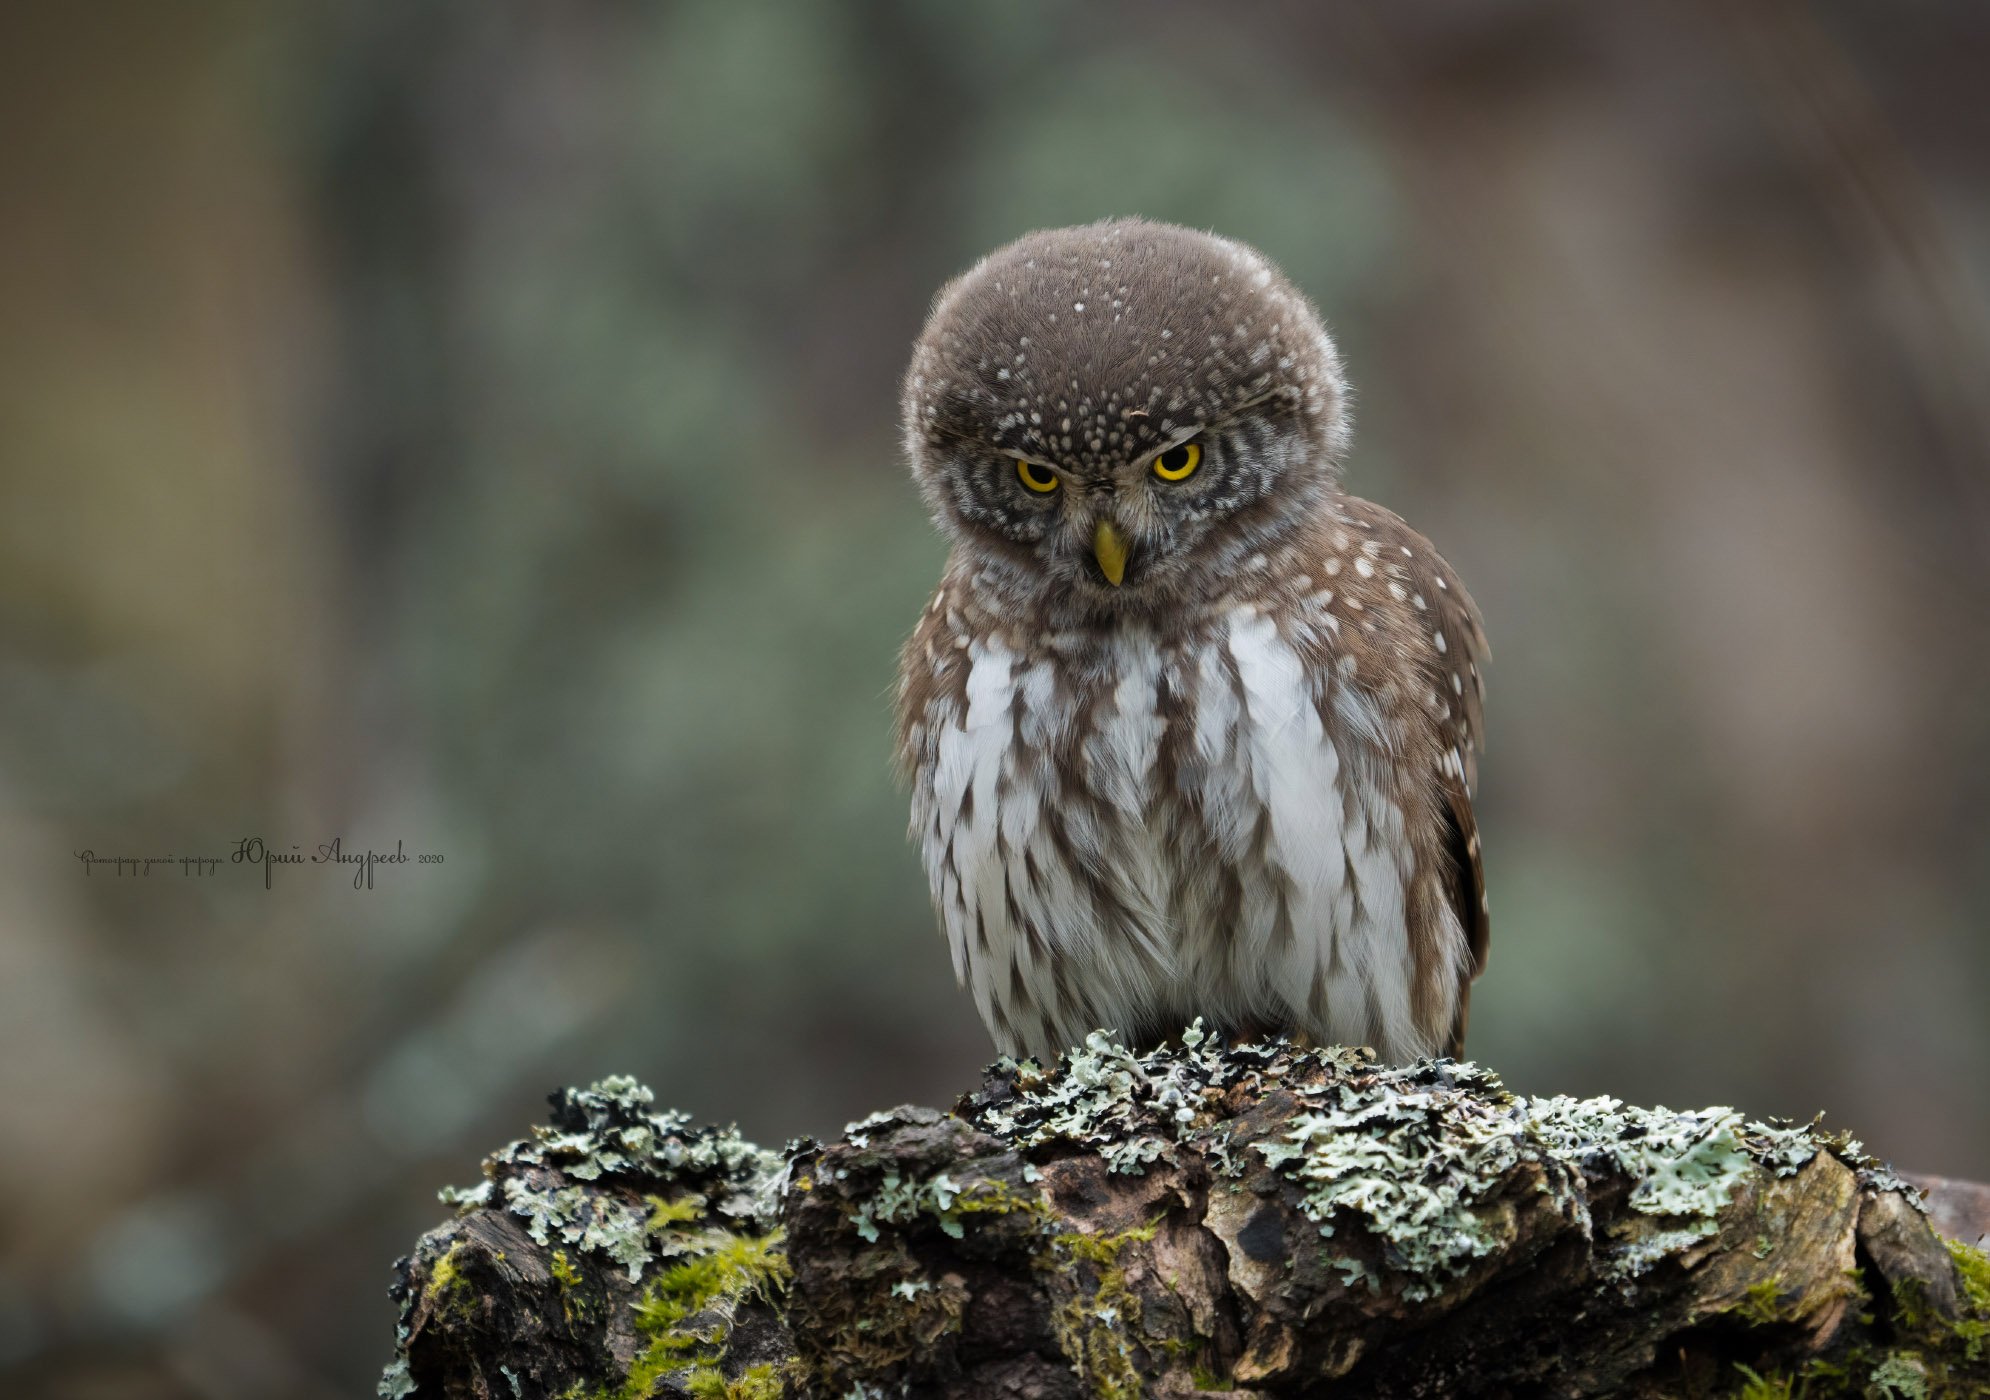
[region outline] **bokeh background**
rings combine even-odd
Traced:
[[[1990,704],[1990,10],[1974,2],[1345,5],[776,3],[128,2],[0,10],[0,1390],[10,1397],[325,1397],[367,1394],[390,1345],[389,1264],[558,1085],[629,1071],[671,1102],[775,1144],[899,1101],[950,1102],[988,1052],[935,931],[886,764],[893,655],[942,563],[895,447],[895,381],[934,288],[984,250],[1029,228],[1129,211],[1212,228],[1262,246],[1317,298],[1341,338],[1360,393],[1351,483],[1406,515],[1454,560],[1482,602],[1495,648],[1483,795],[1495,952],[1475,1000],[1473,1049],[1519,1089],[1834,1118],[1905,1168],[1990,1179]],[[73,855],[226,855],[245,837],[438,853],[359,890],[325,868],[118,877]]]

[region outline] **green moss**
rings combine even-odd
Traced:
[[[1971,1362],[1982,1360],[1990,1350],[1990,1254],[1957,1241],[1947,1239],[1946,1244],[1955,1262],[1962,1287],[1960,1316],[1949,1326],[1952,1333],[1964,1347],[1966,1359]]]
[[[549,1270],[556,1283],[563,1318],[569,1325],[588,1316],[597,1300],[591,1300],[581,1289],[585,1281],[581,1273],[576,1269],[564,1250],[554,1250],[549,1260]]]
[[[778,1400],[785,1394],[786,1384],[781,1368],[770,1363],[750,1368],[729,1382],[716,1367],[702,1366],[693,1370],[683,1384],[683,1389],[696,1400]]]
[[[1878,1351],[1855,1345],[1835,1360],[1810,1359],[1793,1373],[1778,1371],[1764,1375],[1745,1365],[1734,1366],[1743,1379],[1740,1389],[1725,1393],[1733,1400],[1937,1400],[1941,1397],[1981,1394],[1979,1386],[1963,1390],[1941,1380],[1931,1387],[1929,1374],[1920,1355],[1912,1351],[1892,1350]]]
[[[1751,1326],[1768,1326],[1783,1320],[1781,1311],[1782,1279],[1779,1275],[1750,1286],[1732,1311]]]
[[[785,1286],[791,1272],[777,1232],[762,1236],[729,1236],[715,1249],[672,1265],[653,1280],[633,1309],[639,1331],[648,1336],[668,1336],[687,1319],[720,1301],[735,1301],[747,1296],[768,1297]]]
[[[1052,1245],[1078,1259],[1106,1266],[1116,1265],[1120,1255],[1129,1243],[1150,1243],[1156,1236],[1160,1221],[1156,1219],[1143,1226],[1132,1228],[1118,1234],[1108,1236],[1078,1232],[1061,1233],[1052,1237]]]
[[[1049,1208],[1038,1193],[1018,1191],[1007,1181],[992,1178],[971,1184],[958,1195],[950,1209],[957,1215],[989,1214],[998,1216],[1022,1212],[1030,1212],[1049,1218]]]
[[[1164,1337],[1149,1342],[1150,1348],[1166,1355],[1175,1366],[1187,1370],[1192,1387],[1199,1390],[1229,1391],[1235,1388],[1235,1381],[1207,1365],[1205,1355],[1210,1345],[1209,1339],[1196,1335],[1186,1337]],[[1167,1284],[1173,1292],[1172,1281],[1162,1279]]]
[[[1918,1284],[1910,1280],[1894,1286],[1889,1314],[1865,1290],[1861,1270],[1847,1269],[1846,1291],[1867,1309],[1857,1315],[1862,1328],[1884,1327],[1891,1346],[1855,1340],[1829,1357],[1809,1359],[1794,1373],[1759,1374],[1746,1367],[1736,1367],[1744,1379],[1732,1400],[1933,1400],[1990,1393],[1990,1379],[1982,1366],[1990,1346],[1990,1259],[1970,1247],[1946,1240],[1962,1280],[1959,1315],[1952,1321],[1928,1306]],[[1779,1298],[1771,1299],[1768,1285],[1756,1285],[1734,1311],[1752,1321],[1793,1320]]]
[[[722,1373],[714,1366],[701,1366],[694,1369],[685,1379],[682,1388],[696,1400],[725,1400],[727,1385]]]
[[[1990,1254],[1957,1240],[1945,1239],[1945,1243],[1960,1273],[1965,1293],[1973,1307],[1990,1311]]]
[[[1738,1364],[1735,1369],[1744,1376],[1744,1384],[1735,1394],[1735,1400],[1797,1400],[1802,1391],[1793,1388],[1795,1383],[1786,1375],[1776,1375],[1766,1378],[1747,1366]]]
[[[458,1261],[468,1247],[466,1242],[459,1240],[431,1266],[428,1282],[423,1291],[423,1300],[432,1313],[466,1318],[475,1304],[475,1293],[468,1281],[461,1273]]]
[[[1990,1354],[1990,1256],[1955,1240],[1943,1240],[1956,1266],[1959,1285],[1956,1316],[1949,1318],[1930,1306],[1918,1282],[1905,1280],[1892,1291],[1896,1322],[1902,1343],[1918,1347],[1887,1359],[1901,1361],[1888,1374],[1892,1390],[1881,1389],[1881,1380],[1874,1379],[1875,1394],[1910,1396],[1917,1377],[1924,1386],[1930,1376],[1936,1384],[1932,1394],[1946,1394],[1952,1376],[1967,1374],[1980,1385],[1987,1379],[1981,1371]]]
[[[702,1198],[688,1195],[672,1201],[651,1193],[643,1198],[651,1208],[645,1224],[646,1230],[654,1234],[668,1232],[674,1224],[695,1223],[702,1219],[707,1204]]]
[[[1837,1396],[1850,1388],[1852,1371],[1849,1355],[1845,1365],[1821,1359],[1813,1359],[1806,1362],[1801,1376],[1806,1386],[1813,1382],[1821,1382],[1821,1389],[1815,1393],[1819,1396]],[[1805,1395],[1812,1394],[1806,1388]]]
[[[1747,1366],[1736,1362],[1735,1370],[1744,1378],[1739,1389],[1726,1393],[1730,1400],[1849,1400],[1854,1397],[1864,1400],[1872,1393],[1863,1382],[1853,1383],[1854,1371],[1863,1377],[1871,1368],[1871,1360],[1865,1352],[1856,1348],[1844,1358],[1846,1365],[1818,1359],[1807,1360],[1794,1374],[1776,1370],[1766,1376]]]
[[[1061,1349],[1094,1394],[1108,1400],[1139,1400],[1143,1393],[1143,1369],[1137,1354],[1142,1321],[1140,1299],[1127,1282],[1121,1256],[1129,1245],[1150,1243],[1158,1232],[1159,1220],[1112,1235],[1061,1233],[1052,1237],[1052,1249],[1044,1258],[1048,1267],[1086,1264],[1096,1276],[1096,1285],[1078,1288],[1059,1310],[1053,1324]]]
[[[792,1274],[777,1231],[755,1236],[724,1234],[710,1249],[672,1264],[653,1279],[631,1310],[642,1344],[623,1384],[608,1394],[609,1400],[642,1400],[664,1376],[684,1371],[678,1382],[693,1395],[738,1400],[762,1400],[766,1387],[752,1395],[735,1395],[717,1369],[716,1360],[731,1325],[732,1311],[747,1298],[770,1298],[784,1288]],[[771,1394],[780,1394],[778,1379]]]
[[[779,1400],[786,1390],[785,1378],[780,1367],[770,1363],[749,1368],[739,1377],[727,1385],[726,1400]]]
[[[816,1301],[829,1304],[829,1312],[815,1315],[816,1331],[829,1340],[812,1359],[812,1393],[844,1398],[899,1372],[906,1364],[931,1355],[947,1336],[958,1333],[968,1297],[968,1290],[959,1276],[924,1277],[902,1239],[892,1234],[866,1253],[866,1266],[848,1288]],[[873,1387],[866,1393],[885,1393]]]

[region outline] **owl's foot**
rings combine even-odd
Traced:
[[[1139,1054],[1158,1049],[1181,1050],[1195,1048],[1215,1039],[1227,1046],[1286,1044],[1301,1050],[1321,1048],[1320,1043],[1307,1033],[1284,1024],[1254,1019],[1235,1024],[1213,1023],[1199,1016],[1193,1024],[1166,1034],[1143,1035],[1129,1042],[1128,1048]]]
[[[1220,1028],[1218,1032],[1229,1045],[1285,1042],[1301,1050],[1317,1048],[1315,1041],[1305,1032],[1283,1024],[1249,1019],[1233,1028],[1228,1027]]]

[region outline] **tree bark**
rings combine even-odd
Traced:
[[[399,1265],[400,1342],[381,1394],[429,1397],[842,1397],[1437,1396],[1933,1396],[1990,1394],[1990,1259],[1932,1228],[1919,1192],[1845,1136],[1712,1110],[1688,1113],[1512,1096],[1483,1068],[1445,1061],[1389,1069],[1359,1051],[1209,1043],[1192,1030],[1178,1043],[1136,1057],[1099,1035],[1051,1071],[1003,1063],[949,1114],[904,1107],[853,1125],[839,1142],[774,1153],[650,1107],[649,1093],[627,1079],[554,1095],[553,1125],[487,1159],[486,1180]],[[1951,1228],[1988,1227],[1979,1187],[1941,1182],[1934,1197]]]

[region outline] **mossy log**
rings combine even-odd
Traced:
[[[852,1125],[840,1141],[774,1153],[650,1107],[650,1094],[628,1079],[555,1095],[552,1125],[488,1158],[483,1186],[445,1195],[459,1210],[399,1264],[400,1342],[381,1394],[444,1397],[793,1397],[1486,1396],[1990,1396],[1990,1259],[1931,1228],[1919,1193],[1845,1136],[1712,1110],[1690,1113],[1511,1095],[1482,1067],[1445,1061],[1382,1068],[1361,1051],[1213,1045],[1191,1029],[1178,1045],[1136,1056],[1099,1035],[1053,1070],[1003,1063],[949,1114],[907,1107]]]

